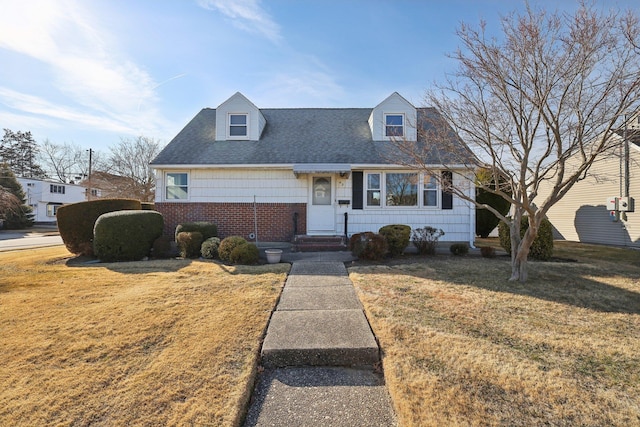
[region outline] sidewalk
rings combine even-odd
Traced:
[[[388,393],[384,385],[384,378],[372,369],[380,362],[378,346],[342,261],[312,261],[308,260],[294,261],[276,310],[272,316],[262,348],[262,364],[266,369],[259,377],[244,426],[395,426],[396,422]]]

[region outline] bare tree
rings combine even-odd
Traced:
[[[566,194],[574,184],[589,173],[591,165],[620,140],[614,137],[626,112],[635,110],[640,99],[640,56],[637,49],[640,30],[637,17],[630,11],[601,12],[582,2],[575,14],[551,13],[528,6],[522,14],[513,13],[501,19],[502,35],[498,38],[489,36],[484,21],[476,29],[463,23],[457,32],[462,46],[452,56],[459,64],[458,71],[427,94],[426,101],[440,112],[465,142],[474,155],[447,147],[446,128],[436,125],[423,128],[425,145],[401,143],[397,146],[420,167],[427,169],[433,166],[420,163],[426,152],[437,151],[447,157],[441,164],[456,164],[465,170],[466,185],[449,185],[447,190],[492,212],[510,227],[512,270],[510,280],[527,281],[527,259],[531,245],[548,210]],[[468,189],[474,184],[512,203],[511,217],[504,215],[488,205],[475,202]],[[527,215],[529,224],[526,234],[520,239],[521,217]],[[481,167],[490,170],[484,179],[477,179],[475,172]],[[540,196],[541,185],[551,188],[544,196]],[[504,181],[504,187],[492,185]]]
[[[106,162],[109,167],[104,171],[111,174],[114,188],[118,189],[118,197],[129,197],[152,203],[155,196],[155,176],[149,164],[159,153],[162,147],[159,141],[148,137],[140,136],[135,138],[121,139],[120,143],[110,149],[110,154]],[[107,179],[106,173],[102,179]]]
[[[89,159],[88,150],[82,148],[76,144],[70,143],[56,144],[46,139],[40,145],[40,161],[51,178],[64,183],[81,180],[88,175]],[[94,151],[94,156],[93,163],[97,165],[98,161]]]

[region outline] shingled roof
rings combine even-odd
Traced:
[[[395,150],[392,141],[374,141],[368,121],[372,108],[320,109],[316,108],[288,109],[259,109],[266,120],[266,125],[259,140],[234,140],[224,141],[216,140],[216,109],[205,108],[199,112],[150,164],[154,166],[171,165],[251,165],[316,164],[320,163],[381,165],[401,162],[390,161]],[[434,120],[444,122],[438,112],[432,108],[418,108],[418,125],[424,127]],[[424,159],[426,164],[440,164],[447,155],[436,149],[430,150],[432,159]],[[455,144],[464,145],[451,130],[452,139]]]

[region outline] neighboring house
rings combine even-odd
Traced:
[[[79,185],[63,183],[32,178],[22,178],[18,177],[17,180],[22,185],[26,198],[26,204],[32,207],[34,216],[34,223],[55,223],[57,210],[61,206],[65,204],[80,202],[87,200],[86,195],[87,188]]]
[[[440,189],[438,180],[418,170],[401,166],[393,140],[420,141],[419,132],[430,121],[445,122],[434,109],[415,107],[395,92],[374,108],[326,108],[260,109],[238,92],[216,108],[201,110],[151,163],[157,174],[155,208],[165,216],[165,233],[171,235],[177,224],[187,221],[210,221],[217,224],[220,236],[239,235],[264,241],[291,241],[295,235],[342,235],[377,230],[387,224],[405,224],[415,228],[428,226],[445,230],[444,241],[473,242],[475,231],[475,209],[473,205]],[[425,164],[443,165],[435,156],[425,160]],[[453,173],[454,184],[465,179]],[[454,144],[461,144],[455,133],[451,132]],[[440,171],[445,177],[450,178],[452,172]]]
[[[629,159],[625,157],[624,141],[622,137],[615,137],[619,144],[594,163],[585,179],[578,181],[563,198],[549,210],[547,215],[553,226],[557,238],[572,241],[622,246],[640,247],[640,139],[638,135],[640,128],[640,118],[634,118],[628,127],[629,147]],[[625,181],[628,181],[629,196],[635,200],[635,208],[633,212],[615,212],[615,206],[610,203],[617,197],[626,196]],[[543,186],[538,196],[544,198],[547,193]],[[625,177],[625,164],[628,160],[629,175]],[[567,165],[569,169],[572,164],[570,160]],[[623,136],[624,131],[618,133]]]

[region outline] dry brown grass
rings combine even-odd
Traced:
[[[640,425],[640,253],[627,250],[616,257],[616,248],[606,248],[605,262],[590,257],[599,250],[570,243],[556,251],[559,256],[575,258],[580,262],[530,262],[530,281],[524,285],[506,281],[511,269],[507,258],[456,257],[438,256],[415,264],[352,267],[349,271],[383,351],[385,376],[400,423],[404,426],[485,425],[530,426],[636,426]]]
[[[0,425],[234,425],[244,409],[255,370],[261,337],[284,282],[288,266],[225,267],[212,262],[176,260],[70,266],[65,262],[69,255],[63,247],[7,252],[0,255]]]

